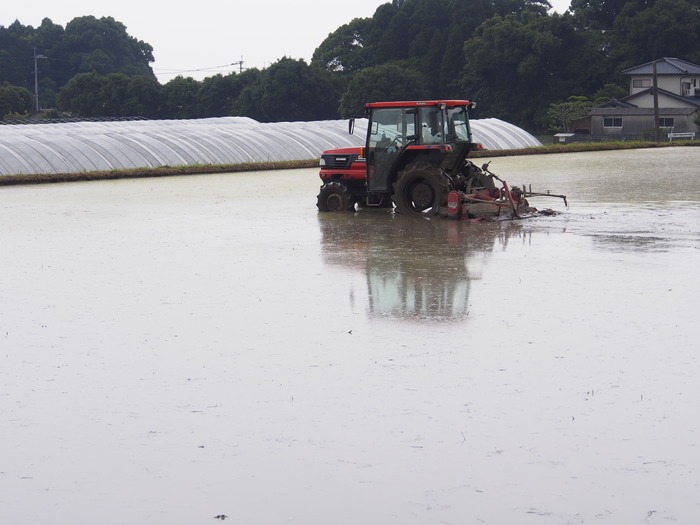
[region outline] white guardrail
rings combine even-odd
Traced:
[[[687,139],[694,140],[695,138],[695,132],[670,132],[672,133],[668,133],[668,137],[669,141],[673,141],[675,139]]]

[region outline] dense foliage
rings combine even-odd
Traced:
[[[0,84],[5,82],[34,91],[34,73],[35,53],[39,80],[39,94],[43,107],[56,107],[56,98],[58,91],[77,75],[83,73],[94,73],[100,75],[119,73],[129,76],[140,76],[156,80],[149,64],[154,61],[153,50],[151,46],[128,35],[124,25],[110,17],[97,19],[91,15],[73,19],[65,28],[46,18],[39,27],[23,26],[17,21],[6,28],[0,25]]]
[[[394,0],[379,6],[372,17],[355,19],[334,30],[317,48],[310,62],[283,57],[266,69],[212,76],[201,81],[179,76],[161,86],[149,65],[154,61],[152,46],[127,35],[125,26],[112,18],[78,17],[62,27],[45,18],[37,29],[16,22],[0,29],[0,118],[15,118],[35,111],[34,63],[38,66],[40,106],[54,108],[62,113],[82,117],[105,117],[192,118],[239,115],[266,121],[329,119],[359,114],[365,101],[429,98],[468,98],[478,101],[477,117],[496,116],[532,130],[564,129],[591,104],[625,95],[626,89],[620,70],[665,56],[700,62],[700,0],[573,0],[569,12],[555,14],[546,0]]]

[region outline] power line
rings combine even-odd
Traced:
[[[233,66],[238,66],[239,73],[242,73],[245,68],[243,67],[244,61],[241,56],[241,60],[234,62],[221,65],[203,68],[190,69],[186,70],[182,70],[154,68],[154,70],[159,72],[164,75],[178,75],[184,73],[189,73],[209,71],[226,68]]]

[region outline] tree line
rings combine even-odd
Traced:
[[[478,102],[476,118],[497,117],[531,130],[557,129],[572,115],[594,104],[628,93],[620,70],[665,56],[700,62],[700,0],[573,0],[567,13],[553,13],[547,0],[394,0],[379,6],[372,17],[356,18],[334,30],[316,49],[310,62],[284,57],[266,68],[213,76],[200,81],[181,75],[161,85],[149,65],[154,61],[152,46],[129,35],[124,25],[110,17],[97,18],[90,16],[75,18],[64,28],[45,18],[39,27],[24,26],[18,21],[0,29],[0,118],[25,118],[35,110],[34,67],[37,63],[40,105],[56,113],[84,117],[197,118],[223,116],[247,116],[263,122],[334,119],[359,114],[365,101],[437,98],[467,98]]]

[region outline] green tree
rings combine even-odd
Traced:
[[[482,24],[471,39],[465,45],[466,66],[463,77],[463,88],[468,97],[479,101],[479,116],[496,116],[530,129],[544,129],[547,125],[547,110],[552,100],[564,100],[573,93],[591,93],[602,84],[597,72],[593,75],[586,61],[592,62],[595,53],[585,35],[578,32],[572,16],[555,14],[547,16],[535,15],[531,13],[521,17],[510,15],[504,18],[496,16]],[[584,50],[590,53],[586,58]]]
[[[197,118],[199,115],[198,102],[199,104],[198,94],[202,83],[190,77],[177,76],[162,87],[162,102],[163,104],[162,113],[165,118],[184,119]]]
[[[418,100],[427,98],[428,88],[426,79],[415,68],[407,67],[403,64],[395,63],[368,68],[359,72],[353,77],[341,99],[340,108],[340,114],[344,118],[360,114],[363,109],[365,103],[373,101]]]
[[[54,97],[59,88],[72,76],[67,71],[68,62],[61,54],[60,49],[66,32],[63,27],[54,23],[48,18],[44,18],[40,26],[33,31],[31,39],[31,45],[42,58],[37,61],[39,76],[41,101],[47,101],[49,96],[47,90],[51,89],[51,96]],[[28,49],[26,53],[33,54],[34,49]]]
[[[397,16],[404,2],[403,0],[392,0],[379,6],[372,17],[371,22],[366,29],[363,45],[367,49],[366,53],[370,57],[371,63],[368,67],[391,60],[391,52],[382,46],[381,42],[384,36],[388,31],[394,17]]]
[[[429,94],[434,97],[458,96],[460,92],[460,75],[466,63],[462,47],[481,23],[496,14],[521,16],[530,15],[545,16],[550,4],[542,0],[499,0],[491,3],[480,0],[395,0],[378,6],[372,18],[356,19],[332,33],[321,44],[314,55],[311,65],[318,65],[334,72],[354,73],[366,68],[408,60],[412,60],[411,65],[420,75],[429,79]]]
[[[608,30],[612,29],[616,18],[621,12],[628,0],[571,0],[570,9],[578,18],[581,26],[591,30]]]
[[[339,89],[331,73],[323,69],[307,65],[305,61],[284,57],[262,71],[254,84],[250,86],[242,103],[243,114],[264,122],[270,122],[331,119],[338,117],[337,104]]]
[[[197,93],[198,103],[198,115],[202,117],[220,117],[230,115],[233,101],[239,90],[236,89],[237,85],[237,79],[235,73],[224,76],[219,74],[204,79],[201,84]]]
[[[311,65],[324,68],[332,72],[351,73],[372,65],[372,57],[368,54],[366,46],[366,34],[371,24],[371,19],[365,18],[357,18],[342,26],[330,34],[319,46],[315,51],[312,57]]]
[[[34,53],[41,57],[36,61],[39,81],[39,96],[42,107],[54,105],[57,93],[75,75],[81,73],[93,73],[106,74],[119,72],[131,77],[136,75],[155,80],[150,64],[154,59],[151,46],[128,35],[125,26],[109,17],[100,19],[91,16],[74,19],[64,28],[45,17],[39,27],[24,26],[16,21],[7,28],[0,26],[0,83],[6,81],[34,92]]]
[[[253,84],[260,74],[258,69],[250,69],[240,73],[231,73],[225,76],[219,74],[206,78],[202,81],[197,94],[199,117],[217,117],[235,115],[240,115],[239,99],[244,89]]]
[[[124,87],[119,114],[125,117],[136,117],[155,118],[160,116],[161,104],[161,87],[155,79],[137,75],[137,76],[128,77],[128,81]]]
[[[529,27],[513,15],[504,18],[496,16],[485,22],[477,29],[476,33],[465,45],[464,50],[466,58],[463,86],[469,97],[479,102],[479,115],[490,116],[496,115],[521,125],[526,124],[532,125],[535,112],[531,98],[537,91],[546,87],[539,83],[546,81],[538,61],[539,54],[534,55],[535,41],[539,37],[533,27]]]
[[[549,129],[556,132],[568,132],[572,131],[572,122],[586,117],[592,107],[592,103],[584,96],[572,96],[565,102],[550,104],[547,114],[549,119]]]
[[[410,13],[413,9],[414,2],[403,2],[393,16],[389,19],[387,27],[383,30],[374,32],[371,51],[376,57],[376,63],[379,64],[394,61],[404,60],[408,58],[408,50],[412,33],[410,26]]]
[[[246,116],[245,108],[253,106],[252,92],[252,88],[258,81],[261,74],[260,70],[253,68],[244,71],[237,75],[237,82],[235,88],[235,94],[232,94],[232,99],[230,111],[229,115],[240,116]]]
[[[450,14],[448,10],[448,3],[444,0],[434,0],[430,2],[421,1],[419,2],[412,2],[415,6],[409,18],[407,30],[413,33],[408,36],[405,44],[407,48],[409,58],[418,57],[424,57],[436,43],[436,38],[439,38],[440,46],[444,51],[444,45],[445,37],[444,32],[449,30],[450,24]]]
[[[688,0],[656,0],[647,6],[633,1],[628,2],[620,15],[616,19],[616,30],[624,42],[624,52],[629,65],[644,63],[662,57],[688,57],[692,60],[700,59],[700,48],[697,44],[700,40],[700,2]]]
[[[105,102],[101,97],[106,81],[104,76],[93,73],[86,73],[74,76],[61,90],[58,96],[58,101],[59,109],[84,117],[91,117],[104,116],[104,110]]]
[[[80,117],[156,117],[160,103],[160,89],[156,81],[139,76],[130,77],[121,73],[115,73],[107,75],[101,75],[94,73],[85,73],[74,76],[65,87],[61,89],[58,97],[59,109],[73,114]]]
[[[28,89],[33,87],[33,57],[31,41],[32,28],[26,27],[16,20],[6,28],[0,25],[0,83],[8,82],[12,85],[24,87]]]
[[[461,88],[460,86],[461,74],[465,67],[466,63],[466,59],[463,50],[465,39],[463,34],[458,26],[453,25],[448,35],[444,50],[441,56],[435,58],[436,63],[440,60],[440,68],[437,74],[439,79],[438,83],[439,89],[433,88],[433,92],[443,97],[450,98],[462,98]]]
[[[13,115],[27,115],[33,110],[34,104],[34,98],[31,92],[25,88],[10,85],[6,82],[0,85],[0,119],[4,119]]]
[[[606,83],[602,88],[595,92],[593,96],[593,104],[596,106],[614,99],[619,99],[628,95],[628,90],[614,83]]]
[[[511,14],[520,15],[526,13],[535,14],[541,16],[545,16],[552,5],[546,0],[494,0],[493,3],[497,14],[506,15]]]
[[[73,19],[66,26],[64,36],[60,46],[56,50],[71,65],[67,71],[70,76],[84,72],[95,72],[101,74],[120,72],[130,76],[138,75],[155,78],[150,65],[154,61],[153,49],[149,44],[129,36],[124,25],[111,17],[103,17],[98,19],[93,16],[85,16]]]

